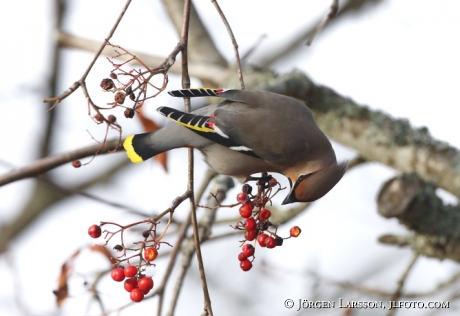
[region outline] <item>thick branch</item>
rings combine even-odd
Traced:
[[[358,150],[361,156],[367,160],[380,162],[402,172],[416,172],[423,180],[431,182],[460,198],[460,151],[446,143],[433,138],[425,127],[418,129],[411,127],[408,121],[404,119],[395,119],[380,111],[372,110],[336,93],[331,89],[314,83],[301,72],[295,71],[280,78],[270,85],[267,90],[291,96],[305,101],[311,109],[320,128],[330,137],[338,142]]]
[[[416,234],[405,236],[400,236],[388,234],[379,237],[379,242],[386,244],[399,246],[400,247],[409,247],[427,257],[437,258],[442,260],[445,259],[449,259],[460,262],[460,244],[457,240],[451,239],[447,239],[441,236],[435,236]]]
[[[357,104],[351,100],[340,95],[329,88],[317,85],[302,73],[295,71],[279,78],[269,71],[257,71],[248,69],[245,74],[246,84],[251,90],[258,86],[271,91],[291,96],[306,101],[314,114],[321,129],[333,139],[350,147],[357,149],[366,160],[377,161],[404,172],[415,172],[426,181],[431,181],[460,198],[460,151],[446,144],[431,137],[426,129],[413,129],[406,120],[394,119],[379,111],[373,111]],[[0,178],[2,185],[31,175],[22,176],[5,182],[5,176],[12,177],[11,173]],[[31,166],[23,169],[27,170],[35,167]],[[75,155],[75,159],[84,157]],[[71,158],[62,163],[71,162]],[[94,151],[87,154],[92,155]],[[228,86],[223,82],[223,86]]]
[[[377,161],[404,172],[415,172],[425,180],[433,182],[442,188],[460,197],[460,151],[444,142],[439,141],[430,136],[426,128],[416,129],[412,128],[406,120],[395,119],[379,111],[374,111],[338,94],[329,88],[315,84],[301,72],[295,71],[279,78],[270,72],[247,71],[247,85],[252,88],[259,86],[271,91],[291,96],[305,101],[313,112],[319,126],[329,136],[337,141],[360,151],[362,157],[371,161]],[[0,185],[38,174],[37,170],[46,171],[64,163],[92,155],[97,149],[99,145],[94,145],[64,154],[43,159],[30,166],[10,172],[0,178]],[[100,153],[104,153],[115,148],[117,141],[110,141]]]
[[[435,192],[436,188],[433,184],[424,181],[414,174],[405,174],[389,180],[383,186],[380,192],[377,200],[379,213],[388,218],[397,217],[399,222],[417,234],[412,236],[405,237],[385,236],[380,239],[381,242],[399,245],[400,246],[410,246],[417,252],[430,257],[434,257],[442,259],[449,258],[460,262],[460,206],[445,205]]]

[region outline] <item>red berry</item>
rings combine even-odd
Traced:
[[[252,211],[254,208],[254,204],[250,201],[248,201],[241,206],[239,210],[240,216],[244,218],[248,218],[252,215]]]
[[[252,262],[247,259],[245,260],[240,262],[240,266],[243,271],[249,271],[252,267]]]
[[[72,166],[75,168],[80,168],[81,166],[82,165],[80,160],[75,160],[72,162]]]
[[[246,193],[245,192],[242,192],[238,193],[237,197],[237,201],[240,203],[245,203],[248,199],[248,197]]]
[[[245,256],[243,252],[241,252],[240,254],[239,252],[238,259],[239,261],[243,261],[247,259],[247,257]]]
[[[142,290],[145,296],[146,295],[150,292],[151,289],[148,289],[146,290]]]
[[[250,257],[254,255],[255,249],[251,244],[246,244],[242,247],[242,251],[243,253],[246,257]]]
[[[247,241],[253,241],[256,237],[256,231],[254,230],[250,230],[252,231],[246,231],[244,237]]]
[[[111,271],[111,276],[114,281],[120,282],[124,280],[125,278],[124,269],[120,268],[116,268]]]
[[[101,230],[100,226],[96,225],[92,225],[88,230],[88,234],[93,238],[99,238],[101,235]]]
[[[277,244],[275,239],[272,237],[270,236],[266,238],[265,243],[266,247],[268,248],[272,248],[276,247]]]
[[[300,235],[301,231],[300,227],[296,226],[295,226],[290,229],[290,236],[294,237],[298,237]]]
[[[143,291],[147,291],[153,288],[154,283],[151,277],[143,277],[138,280],[138,288],[142,290]]]
[[[260,234],[257,238],[257,240],[260,246],[262,247],[266,247],[266,246],[265,242],[268,236],[269,235],[264,234]]]
[[[137,288],[137,283],[138,283],[136,279],[134,278],[127,278],[124,283],[124,287],[126,291],[130,292],[134,289]]]
[[[130,294],[130,299],[134,302],[141,302],[144,298],[144,294],[142,290],[138,289],[133,289]]]
[[[156,249],[152,247],[149,247],[144,249],[144,253],[143,255],[146,261],[151,261],[155,260],[158,255],[158,253]]]
[[[265,208],[261,210],[259,214],[259,220],[263,220],[262,221],[269,219],[271,215],[271,213],[267,208],[266,210]]]
[[[250,231],[255,230],[256,228],[256,222],[254,218],[247,218],[245,222],[245,230]]]
[[[136,266],[127,266],[126,268],[125,266],[124,273],[126,277],[133,277],[137,274],[137,270],[138,271]]]

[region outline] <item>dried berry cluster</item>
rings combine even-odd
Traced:
[[[94,121],[99,124],[105,121],[110,124],[116,123],[116,118],[113,114],[106,117],[99,111],[117,107],[121,107],[125,108],[124,115],[127,118],[133,118],[136,112],[143,104],[145,100],[155,97],[166,88],[168,82],[167,69],[162,67],[151,69],[144,64],[140,59],[123,48],[109,43],[107,45],[117,48],[118,55],[107,59],[112,64],[113,68],[110,74],[110,78],[105,78],[101,80],[100,86],[104,91],[113,93],[113,102],[108,103],[109,108],[97,106],[93,106],[97,113],[93,116]],[[163,84],[159,87],[155,85],[151,82],[152,78],[158,75],[163,77]],[[134,69],[127,65],[131,62],[137,62],[144,67]],[[114,59],[122,56],[128,57],[126,61],[120,64],[115,62]],[[134,102],[131,106],[125,104],[127,98]]]
[[[241,192],[237,196],[237,200],[240,204],[239,215],[246,220],[240,221],[233,227],[236,229],[245,231],[244,238],[242,242],[242,252],[237,256],[240,262],[240,266],[243,271],[249,271],[252,267],[252,263],[254,259],[255,247],[258,246],[271,249],[277,247],[282,246],[284,240],[293,237],[299,237],[301,230],[297,225],[291,228],[289,237],[283,238],[277,235],[277,230],[278,226],[270,222],[271,212],[265,206],[279,190],[272,194],[272,188],[279,184],[274,178],[268,177],[266,181],[258,180],[258,192],[256,196],[251,196],[252,187],[247,184],[244,185]],[[253,242],[253,245],[247,242]]]
[[[130,293],[130,297],[133,302],[139,302],[143,300],[145,295],[149,293],[154,284],[152,278],[144,274],[146,266],[151,266],[153,261],[158,257],[158,250],[161,244],[166,242],[161,242],[161,236],[157,239],[154,228],[142,232],[143,241],[133,243],[142,245],[137,249],[127,249],[123,243],[123,237],[121,237],[122,243],[115,246],[113,249],[124,252],[119,258],[113,258],[116,262],[114,269],[111,272],[111,276],[114,281],[119,282],[124,281],[124,289]],[[101,226],[109,224],[117,226],[120,229],[114,232],[105,231],[106,244],[117,233],[123,234],[126,229],[144,223],[150,223],[152,228],[156,226],[156,222],[149,220],[138,222],[125,226],[114,223],[110,223],[104,222],[99,225],[93,225],[89,227],[88,234],[93,238],[98,238],[103,234]],[[134,256],[127,257],[127,250],[138,252]],[[134,261],[138,257],[138,265],[132,265],[128,262],[131,260]],[[128,264],[125,268],[121,263],[126,261]]]

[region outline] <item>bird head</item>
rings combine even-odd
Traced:
[[[343,162],[339,164],[336,161],[326,166],[313,172],[309,172],[298,175],[293,185],[293,179],[288,175],[291,185],[291,189],[288,195],[282,203],[283,205],[295,202],[312,202],[322,197],[332,189],[339,181],[343,176],[347,169],[347,162]]]

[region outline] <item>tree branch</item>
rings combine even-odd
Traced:
[[[397,287],[395,291],[391,296],[390,301],[398,301],[400,298],[402,294],[402,289],[407,278],[410,272],[417,261],[420,255],[418,252],[415,252],[410,262],[404,271],[397,283]],[[387,316],[393,316],[395,312],[395,308],[393,308],[388,310]]]
[[[191,220],[193,229],[193,236],[196,254],[201,280],[204,299],[204,308],[206,315],[212,316],[213,315],[209,293],[206,278],[203,260],[201,252],[198,227],[194,191],[194,157],[193,148],[188,148],[188,176],[187,187],[189,192],[191,192],[189,199],[190,203]],[[190,79],[188,71],[188,41],[190,22],[191,0],[186,0],[184,3],[183,12],[181,38],[180,42],[182,45],[181,55],[182,59],[182,89],[190,89]],[[191,113],[191,105],[190,98],[184,98],[185,113]]]
[[[448,258],[460,262],[460,206],[445,205],[435,192],[436,188],[432,183],[427,183],[414,174],[405,174],[388,180],[382,187],[377,199],[378,210],[381,215],[387,218],[397,218],[399,222],[415,233],[414,235],[406,236],[397,236],[387,235],[380,237],[379,242],[401,246],[409,246],[415,251],[426,256],[442,259]]]
[[[361,156],[366,160],[380,162],[402,172],[416,172],[423,180],[431,182],[460,198],[460,151],[444,142],[434,139],[425,127],[417,129],[410,126],[409,122],[404,119],[395,119],[380,111],[372,110],[336,93],[332,89],[316,84],[299,71],[294,71],[273,81],[265,90],[287,95],[303,100],[312,111],[319,127],[330,137],[336,141],[359,151]]]
[[[72,151],[43,158],[27,166],[17,169],[15,169],[1,176],[0,177],[0,187],[9,183],[31,177],[37,176],[64,164],[72,162],[74,160],[80,159],[98,154],[104,154],[120,150],[118,146],[120,140],[116,139],[106,142],[104,147],[101,148],[101,144],[96,144]]]
[[[61,56],[59,44],[56,38],[54,36],[52,40],[53,41],[52,46],[50,57],[51,70],[49,76],[48,90],[47,93],[49,95],[57,95],[57,85],[60,67],[61,67]],[[55,126],[55,120],[57,116],[58,112],[50,112],[46,117],[46,124],[45,133],[42,140],[41,150],[39,157],[43,158],[49,154],[50,150],[50,146]],[[53,32],[57,33],[61,29],[63,17],[66,11],[66,5],[65,1],[61,0],[54,0],[55,15],[54,13],[55,19]]]
[[[300,47],[304,47],[302,44],[310,38],[311,38],[315,31],[317,25],[321,25],[321,20],[317,20],[313,25],[290,40],[285,46],[278,49],[270,50],[270,55],[263,57],[259,64],[265,67],[268,67],[280,59],[290,54]],[[326,29],[347,17],[352,13],[362,11],[374,7],[382,2],[381,0],[349,0],[338,12],[333,19],[324,25],[323,29]]]
[[[166,315],[170,316],[174,315],[175,309],[185,276],[190,266],[192,258],[195,252],[194,239],[189,239],[188,243],[185,244],[182,250],[183,255],[176,282],[174,286],[170,306]],[[200,244],[208,240],[211,232],[211,228],[215,220],[216,210],[211,210],[207,209],[200,221]],[[220,175],[216,177],[216,179],[211,189],[211,192],[219,191],[217,198],[219,200],[225,200],[227,193],[234,185],[233,180],[229,177]],[[206,205],[213,207],[217,205],[216,199],[210,194],[207,199]]]
[[[335,17],[339,9],[339,5],[338,0],[333,0],[329,12],[325,17],[318,25],[314,31],[310,38],[306,44],[308,46],[310,46],[313,41],[322,29],[326,26],[329,21]]]
[[[232,30],[226,18],[217,1],[216,0],[212,0],[212,4],[213,3],[221,18],[229,34],[234,50],[235,57],[237,69],[241,90],[245,90],[245,86],[243,77],[243,73],[241,67],[241,63],[238,49],[238,45],[235,38]]]
[[[229,71],[224,67],[219,65],[196,62],[189,63],[189,71],[191,76],[206,81],[211,82],[216,86],[228,76]],[[64,48],[73,48],[96,53],[100,45],[100,42],[95,41],[71,35],[62,31],[58,33],[59,45]],[[132,54],[136,56],[150,67],[156,67],[164,62],[165,58],[148,54],[133,50],[129,50]],[[102,55],[108,56],[110,57],[118,55],[113,47],[109,46],[105,46],[104,50],[102,51]],[[173,64],[169,70],[170,73],[181,74],[181,64]],[[121,60],[126,61],[131,59],[129,55],[124,55],[117,58]],[[133,60],[133,65],[136,63]]]

